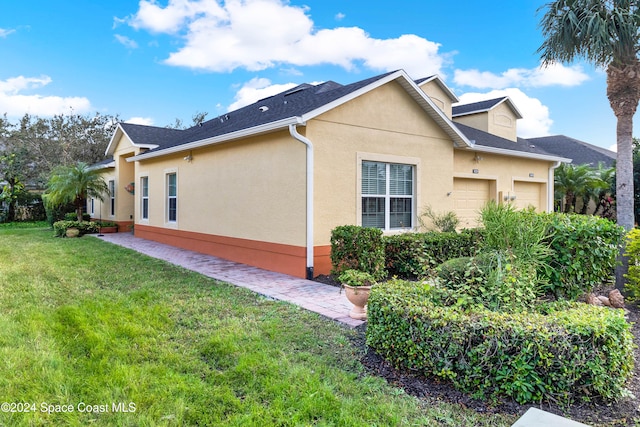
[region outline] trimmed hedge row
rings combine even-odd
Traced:
[[[424,277],[429,270],[452,258],[466,257],[474,255],[482,237],[481,230],[465,230],[460,233],[448,232],[406,233],[384,237],[386,267],[391,275],[402,277]]]
[[[367,344],[394,365],[449,380],[458,389],[478,398],[498,399],[502,397],[511,397],[520,403],[553,401],[565,404],[597,398],[612,401],[625,394],[625,384],[633,370],[633,339],[622,311],[600,308],[584,304],[564,302],[546,306],[538,312],[498,313],[486,310],[467,312],[441,305],[437,290],[427,285],[396,280],[374,287],[368,305]]]
[[[586,292],[590,292],[594,287],[608,280],[612,275],[615,268],[617,258],[624,235],[624,229],[610,220],[590,215],[566,214],[551,213],[543,214],[548,224],[547,242],[554,253],[547,259],[548,268],[539,272],[539,277],[546,282],[546,291],[558,297],[575,299]]]
[[[384,259],[385,259],[384,246],[382,238],[383,234],[381,229],[376,228],[372,228],[349,225],[334,227],[331,236],[331,250],[332,274],[338,276],[348,270],[359,270],[370,274],[377,280],[384,278],[386,275]]]
[[[54,233],[55,237],[65,237],[67,228],[75,228],[79,229],[81,235],[92,233],[98,233],[99,229],[98,224],[94,222],[84,221],[81,222],[75,221],[62,220],[64,221],[58,221],[53,224]]]

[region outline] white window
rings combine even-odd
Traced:
[[[110,216],[115,216],[115,181],[113,180],[109,180],[108,184],[110,200],[110,210],[109,212]]]
[[[148,181],[148,177],[144,176],[146,177],[141,177],[141,186],[140,184],[141,190],[141,219],[147,220],[149,217],[149,194]]]
[[[414,219],[414,175],[415,167],[411,165],[366,161],[362,161],[361,185],[362,205],[362,226],[379,228],[387,230],[412,228]]]
[[[167,177],[167,222],[177,222],[177,178],[176,173],[170,173],[166,175]]]
[[[90,215],[93,216],[95,211],[95,199],[92,197],[90,200]]]

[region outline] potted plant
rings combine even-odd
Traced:
[[[79,237],[80,233],[80,231],[78,228],[74,227],[70,227],[66,229],[65,233],[66,237],[72,238]]]
[[[354,306],[354,307],[349,314],[350,317],[359,320],[366,320],[367,316],[367,303],[371,288],[376,282],[373,276],[368,273],[353,269],[350,269],[343,272],[338,278],[342,286],[345,290],[346,297]]]

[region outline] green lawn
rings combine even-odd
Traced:
[[[484,416],[451,404],[426,404],[363,372],[356,349],[351,343],[352,332],[328,320],[285,303],[270,301],[255,294],[87,236],[79,239],[54,238],[51,229],[0,227],[0,402],[14,403],[1,406],[0,425],[75,425],[166,426],[180,425],[287,426],[291,425],[350,426],[442,425],[447,426],[510,426],[516,417]]]

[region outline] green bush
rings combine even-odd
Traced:
[[[607,219],[586,215],[551,213],[539,215],[546,219],[548,229],[546,241],[553,252],[546,261],[548,267],[539,271],[540,278],[546,283],[545,291],[558,297],[575,299],[586,293],[591,292],[595,286],[607,281],[612,277],[624,234],[624,229]]]
[[[438,304],[439,295],[430,285],[396,281],[373,287],[368,304],[367,344],[395,366],[409,369],[430,376],[448,380],[458,389],[477,398],[488,399],[512,398],[520,403],[549,402],[564,404],[600,398],[608,402],[616,400],[625,394],[625,385],[633,370],[633,339],[622,311],[575,303],[561,302],[556,309],[548,303],[541,312],[499,313],[486,310],[464,311],[454,307],[445,307]]]
[[[481,231],[475,230],[465,230],[460,233],[448,232],[406,233],[384,237],[385,251],[385,265],[390,274],[405,278],[425,277],[429,270],[450,259],[474,255],[477,247],[482,237]]]
[[[445,305],[455,305],[462,308],[482,307],[494,311],[503,311],[507,312],[520,311],[532,308],[538,297],[535,267],[530,265],[514,262],[514,258],[508,253],[492,251],[481,253],[474,257],[466,257],[449,260],[439,266],[436,271],[440,280],[438,283],[443,290],[441,302]]]
[[[64,218],[65,221],[77,221],[77,214],[74,212],[67,212],[69,213],[65,213]],[[91,216],[87,213],[82,213],[83,221],[89,221],[91,220]]]
[[[634,228],[626,235],[627,242],[625,255],[629,258],[629,266],[628,273],[624,276],[627,280],[625,286],[626,296],[631,300],[637,301],[640,300],[640,229]]]
[[[57,237],[65,237],[68,228],[77,228],[80,232],[80,236],[85,234],[98,232],[98,227],[97,223],[93,222],[85,221],[80,222],[76,221],[70,221],[64,220],[62,221],[58,221],[53,224],[54,234]]]
[[[370,274],[377,280],[384,278],[386,276],[385,265],[385,258],[384,245],[382,237],[382,230],[374,228],[347,225],[345,226],[339,226],[332,230],[331,237],[331,248],[332,274],[338,276],[345,271],[350,269],[359,270]]]
[[[355,287],[366,286],[372,286],[376,284],[376,281],[372,275],[368,273],[357,270],[350,269],[343,272],[338,278],[339,282],[344,285]]]

